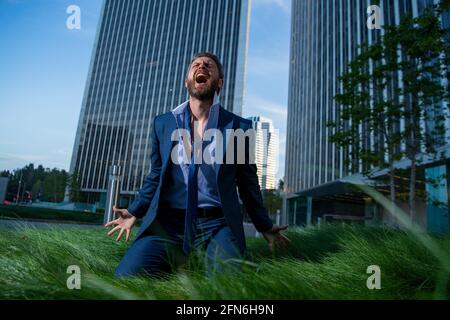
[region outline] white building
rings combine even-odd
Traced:
[[[260,186],[262,190],[275,189],[277,188],[276,176],[277,170],[277,162],[279,142],[279,137],[278,132],[274,127],[271,119],[258,116],[246,118],[253,122],[253,127],[256,131],[255,159],[258,171],[257,172]]]

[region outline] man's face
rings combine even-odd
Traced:
[[[204,100],[213,98],[215,92],[219,91],[223,84],[223,79],[220,79],[219,70],[214,60],[208,57],[201,57],[194,60],[191,65],[187,76],[185,81],[185,85],[187,88],[190,96],[194,97],[200,100]]]

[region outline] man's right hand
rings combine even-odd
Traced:
[[[127,209],[119,209],[113,206],[113,211],[118,218],[104,225],[107,227],[114,225],[116,226],[113,229],[109,231],[107,235],[110,236],[120,229],[120,231],[116,239],[116,242],[120,240],[124,232],[126,232],[126,236],[125,241],[128,241],[131,233],[131,231],[136,222],[137,218],[129,213]]]

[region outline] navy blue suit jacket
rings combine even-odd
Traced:
[[[247,143],[245,164],[236,164],[236,161],[232,163],[215,164],[218,189],[223,212],[227,223],[237,240],[240,251],[244,253],[246,246],[243,225],[243,217],[239,203],[237,189],[240,197],[252,221],[259,232],[268,231],[273,225],[264,207],[257,175],[257,168],[255,164],[248,163],[248,143]],[[161,191],[164,190],[168,174],[168,165],[171,160],[171,151],[176,142],[171,140],[172,132],[177,129],[176,121],[174,115],[170,112],[154,118],[151,140],[152,145],[151,152],[151,171],[144,181],[144,185],[139,192],[137,197],[129,207],[128,211],[138,218],[145,217],[136,238],[136,241],[155,219],[159,209]],[[236,115],[220,107],[218,123],[218,128],[221,132],[225,140],[227,129],[241,129],[245,131],[252,128],[252,122]],[[224,160],[226,156],[226,146],[224,141]]]

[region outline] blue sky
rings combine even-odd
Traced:
[[[31,163],[68,170],[77,126],[83,93],[101,7],[101,0],[0,0],[0,116],[0,170],[12,170]],[[284,170],[285,139],[287,108],[289,52],[290,12],[290,0],[252,0],[251,22],[247,70],[247,87],[243,116],[261,115],[272,119],[276,128],[280,131],[280,160],[278,178],[282,177]],[[66,28],[67,7],[74,4],[81,8],[81,30],[70,30]]]

